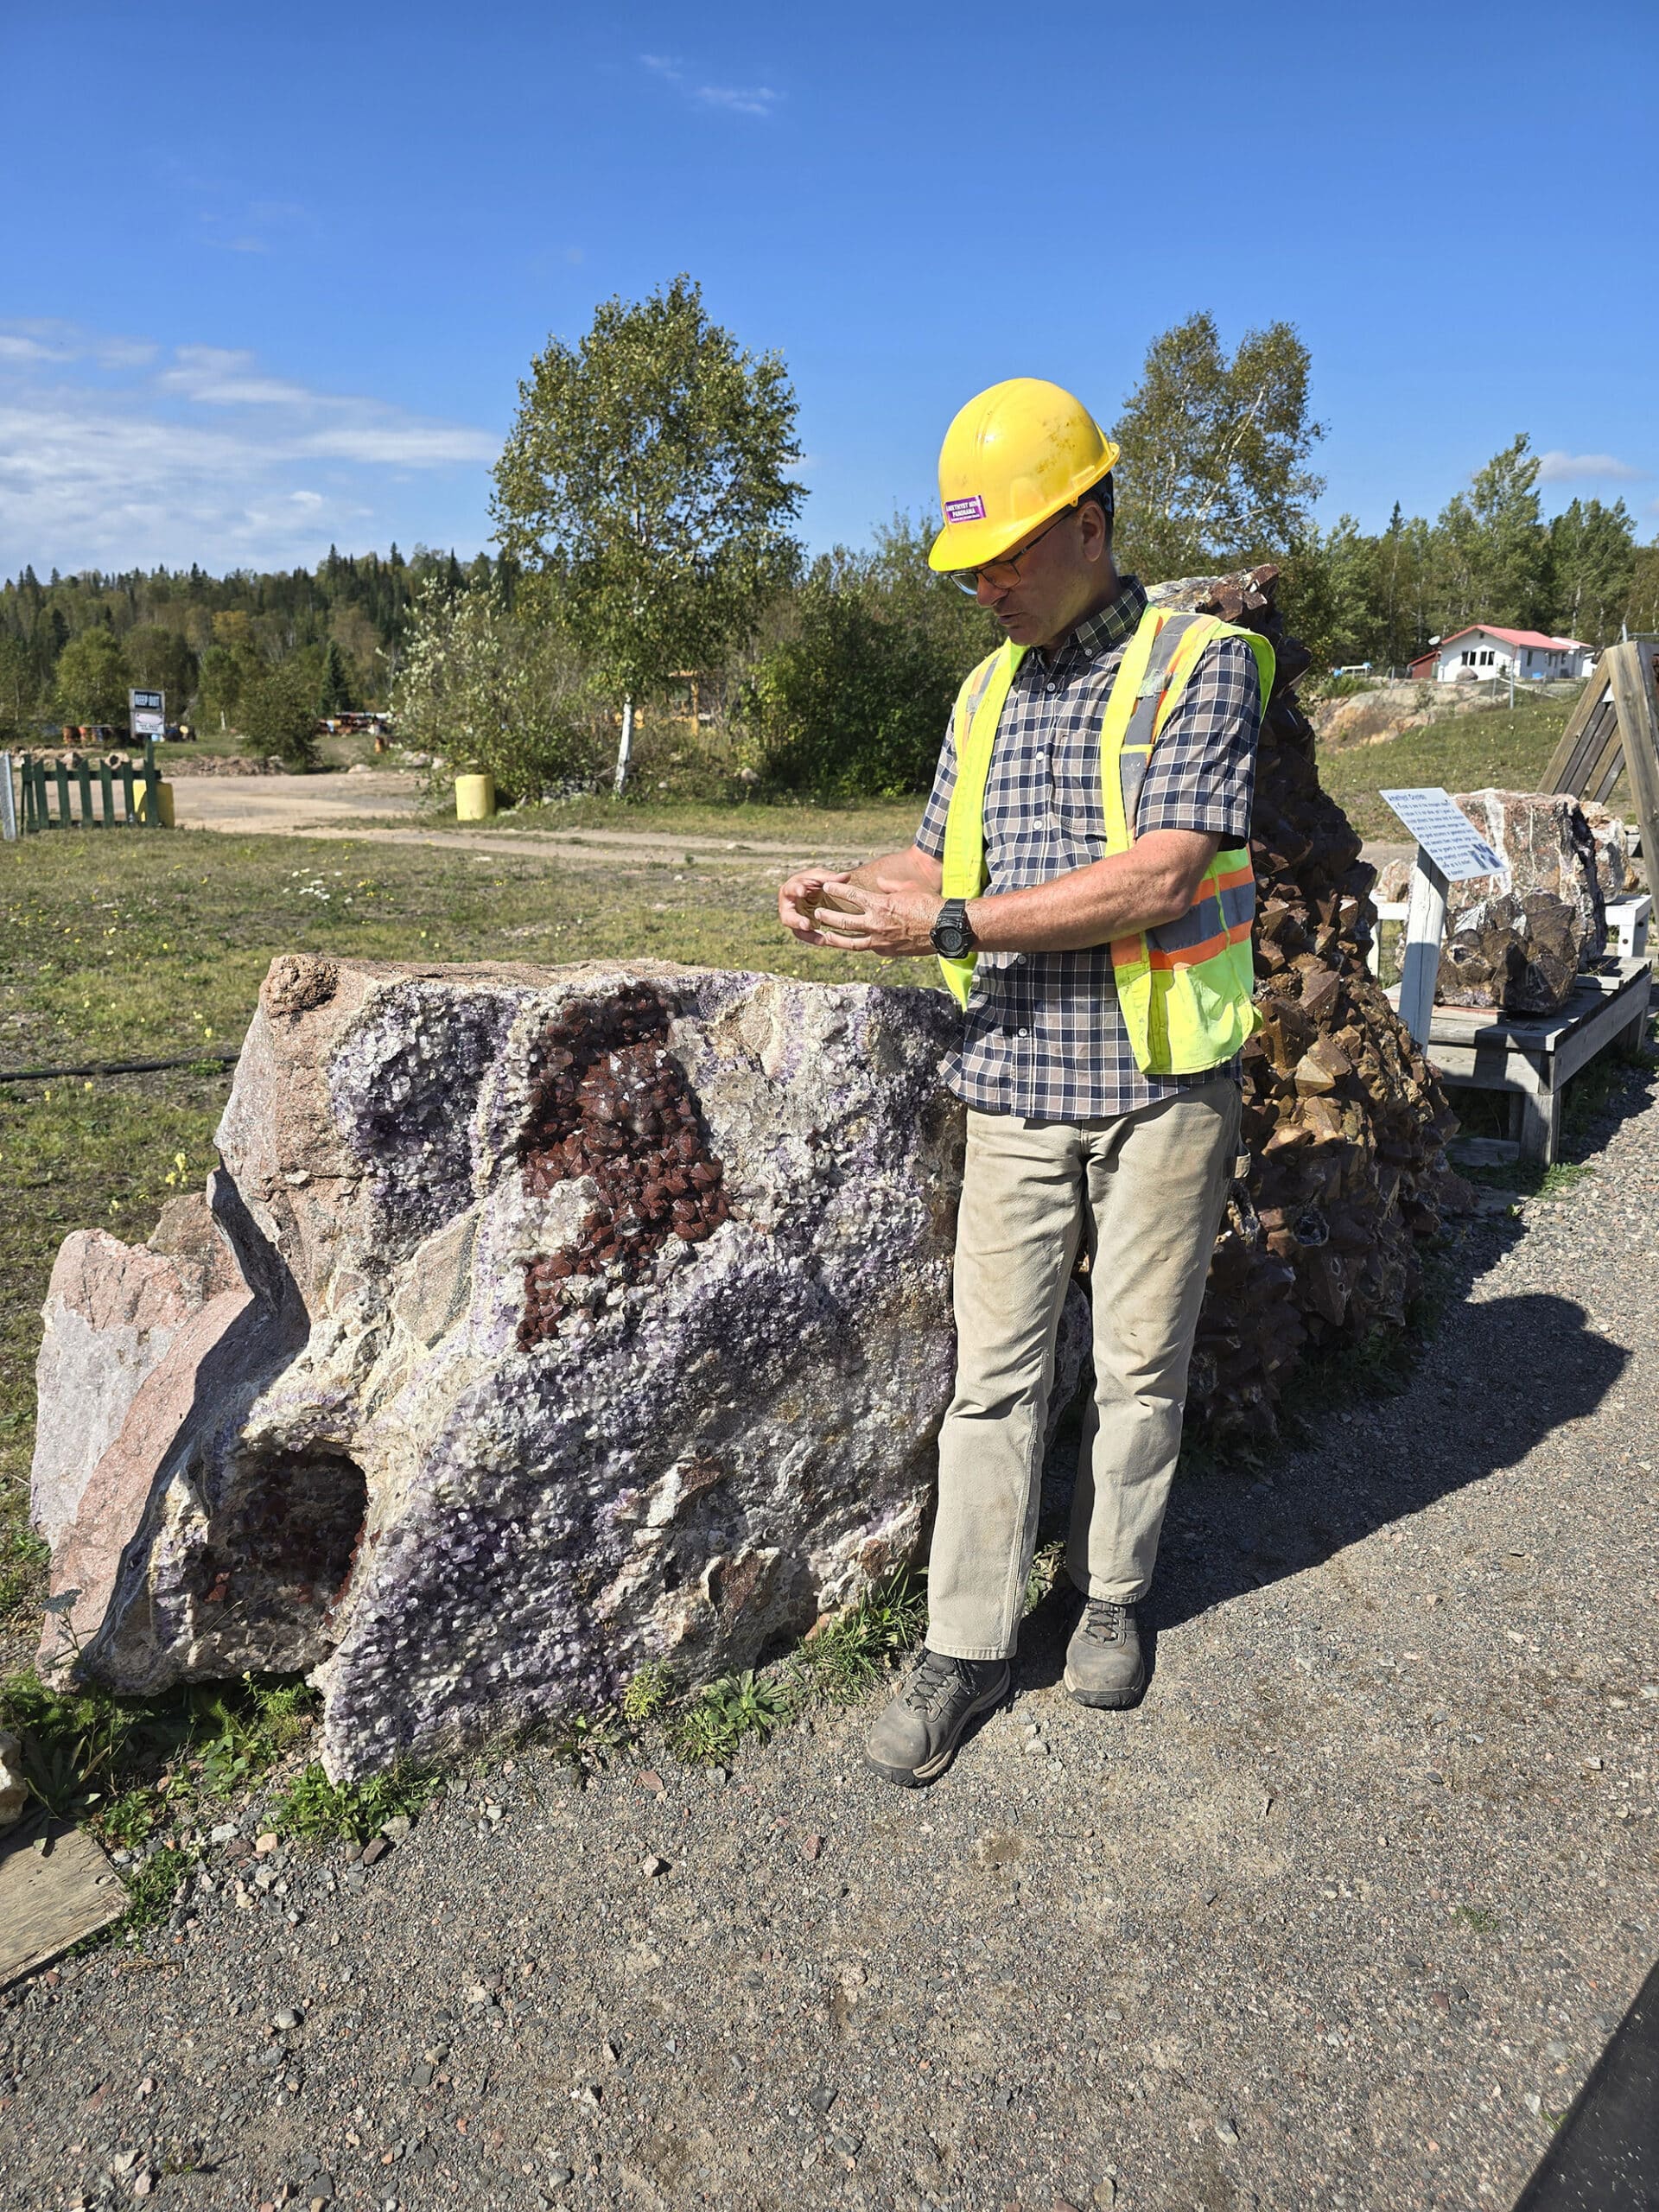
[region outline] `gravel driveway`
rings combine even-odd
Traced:
[[[731,1777],[626,1765],[581,1791],[539,1753],[481,1766],[371,1868],[291,1854],[253,1886],[248,1839],[210,1850],[194,1896],[143,1949],[96,1954],[12,1995],[0,2032],[0,2171],[17,2207],[154,2198],[177,2205],[591,2206],[1167,2208],[1507,2208],[1659,1946],[1656,1243],[1659,1236],[1659,1107],[1640,1078],[1637,1101],[1569,1198],[1471,1229],[1455,1303],[1407,1395],[1327,1420],[1314,1446],[1272,1462],[1270,1481],[1206,1478],[1179,1487],[1155,1598],[1157,1671],[1139,1713],[1100,1715],[1071,1705],[1058,1682],[1067,1613],[1047,1604],[1029,1621],[1014,1695],[931,1792],[893,1792],[859,1769],[868,1710],[819,1719],[741,1758]]]

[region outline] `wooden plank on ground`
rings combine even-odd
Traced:
[[[127,1890],[95,1840],[82,1829],[57,1832],[43,1853],[34,1840],[0,1841],[0,1987],[41,1968],[77,1942],[118,1918],[127,1907]]]

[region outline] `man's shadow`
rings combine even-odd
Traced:
[[[1151,1669],[1158,1636],[1233,1598],[1302,1572],[1381,1529],[1516,1463],[1557,1428],[1593,1413],[1620,1378],[1630,1356],[1592,1327],[1585,1308],[1568,1296],[1535,1293],[1471,1303],[1465,1279],[1403,1390],[1393,1397],[1362,1399],[1316,1418],[1312,1442],[1268,1447],[1258,1468],[1229,1462],[1223,1445],[1215,1471],[1179,1478],[1173,1490],[1152,1590],[1140,1613]],[[1057,1682],[1081,1599],[1061,1567],[1051,1591],[1023,1624],[1015,1684],[1029,1692]],[[1064,1422],[1046,1470],[1041,1541],[1065,1537],[1075,1467],[1077,1432]],[[1490,1240],[1481,1254],[1465,1253],[1459,1274],[1470,1278],[1491,1263]]]

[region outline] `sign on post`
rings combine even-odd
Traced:
[[[1442,788],[1410,788],[1382,791],[1380,796],[1412,833],[1417,847],[1409,893],[1399,1007],[1400,1017],[1421,1050],[1427,1052],[1449,883],[1504,872],[1504,861]]]
[[[129,691],[130,733],[134,742],[150,742],[165,739],[165,694],[162,690],[133,689]]]
[[[13,756],[10,751],[0,751],[0,842],[16,842],[18,835],[13,782]]]

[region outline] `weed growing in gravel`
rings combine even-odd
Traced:
[[[74,1822],[92,1814],[115,1790],[137,1714],[103,1692],[56,1689],[29,1671],[10,1677],[0,1687],[0,1724],[19,1735],[23,1772],[34,1797],[54,1821]]]
[[[677,1685],[671,1669],[664,1662],[652,1660],[640,1668],[630,1681],[622,1699],[621,1710],[624,1719],[635,1728],[658,1718],[672,1706],[677,1694]]]
[[[138,1865],[127,1878],[129,1903],[125,1914],[105,1935],[117,1937],[149,1928],[163,1919],[170,1910],[180,1886],[192,1872],[192,1861],[182,1850],[167,1845]]]
[[[197,1692],[196,1713],[216,1732],[203,1748],[198,1783],[206,1795],[222,1799],[237,1794],[272,1766],[308,1732],[320,1697],[317,1692],[303,1681],[262,1685],[245,1675],[239,1697],[216,1687],[207,1693]]]
[[[860,1696],[877,1675],[912,1647],[920,1637],[926,1616],[924,1594],[907,1570],[901,1569],[863,1599],[814,1630],[798,1649],[797,1665],[804,1676],[806,1694],[843,1704]]]
[[[614,1708],[608,1707],[592,1715],[577,1713],[556,1722],[546,1738],[552,1758],[581,1775],[603,1770],[613,1755],[625,1749],[631,1739],[631,1731],[618,1716]]]
[[[793,1706],[786,1687],[773,1684],[752,1669],[703,1685],[671,1719],[667,1733],[671,1750],[687,1764],[709,1764],[726,1760],[746,1735],[754,1733],[765,1737],[790,1717]]]
[[[275,1830],[317,1847],[339,1840],[365,1844],[393,1817],[416,1818],[438,1786],[436,1777],[423,1770],[398,1767],[359,1783],[332,1783],[319,1763],[308,1764],[271,1810]]]

